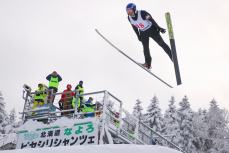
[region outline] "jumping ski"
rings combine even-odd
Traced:
[[[130,57],[117,47],[103,35],[100,33],[98,29],[95,29],[96,33],[100,36],[109,44],[119,52],[129,59],[130,60],[136,64],[143,69],[156,78],[167,86],[171,88],[173,88],[172,86],[163,80],[159,77],[153,73],[148,69],[144,67],[140,64],[134,60]]]
[[[170,14],[168,11],[165,15],[167,24],[168,30],[170,41],[170,42],[172,53],[173,60],[174,66],[176,77],[177,85],[181,85],[182,84],[181,79],[179,67],[177,56],[175,43],[175,39],[174,37],[172,23],[171,19]]]

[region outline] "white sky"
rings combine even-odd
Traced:
[[[142,46],[128,22],[125,7],[130,1],[126,0],[94,0],[92,1],[80,0],[2,0],[0,2],[0,89],[4,96],[7,108],[9,110],[15,107],[17,111],[22,111],[23,104],[22,95],[22,87],[24,83],[32,86],[34,90],[38,83],[42,82],[47,83],[45,77],[55,69],[62,76],[63,80],[60,85],[59,91],[63,91],[67,83],[71,83],[75,87],[79,80],[83,80],[86,92],[102,90],[106,89],[122,100],[125,108],[131,110],[137,98],[141,99],[145,108],[149,105],[149,101],[155,94],[159,99],[161,108],[164,110],[168,107],[168,101],[172,95],[175,96],[177,105],[186,94],[188,97],[192,108],[196,110],[201,107],[208,108],[209,102],[214,98],[218,101],[220,106],[229,109],[229,100],[228,96],[229,86],[229,71],[228,73],[229,57],[228,37],[229,31],[229,0],[194,0],[190,1],[178,0],[139,0],[131,1],[136,3],[138,9],[142,9],[146,10],[150,13],[160,26],[166,28],[166,24],[164,15],[167,11],[171,12],[174,29],[178,56],[183,85],[176,87],[175,76],[173,66],[168,57],[160,47],[151,39],[150,44],[152,59],[152,72],[156,74],[170,83],[176,88],[170,89],[130,61],[115,50],[104,41],[95,33],[94,29],[97,28],[105,35],[114,42],[117,46],[139,62],[143,62],[143,57]],[[169,42],[167,32],[163,37],[168,44]]]

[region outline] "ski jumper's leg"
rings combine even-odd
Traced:
[[[168,55],[173,62],[172,58],[172,54],[171,50],[167,44],[166,44],[160,34],[157,32],[158,33],[153,33],[153,35],[151,35],[151,38],[155,41],[156,41],[158,45],[162,47],[163,49]]]
[[[151,65],[151,61],[152,59],[150,54],[149,45],[149,37],[145,36],[143,36],[141,40],[143,46],[143,50],[145,58],[145,63],[148,63],[146,64]]]

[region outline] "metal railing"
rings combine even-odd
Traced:
[[[166,146],[170,147],[182,152],[186,152],[179,147],[175,144],[169,140],[164,136],[155,131],[147,125],[126,111],[122,109],[121,113],[123,114],[119,124],[117,126],[117,123],[113,121],[118,120],[113,111],[112,113],[109,109],[106,113],[106,122],[107,122],[110,129],[113,133],[115,133],[121,137],[123,137],[123,140],[127,140],[128,143],[141,144],[146,144],[150,145],[154,144],[151,142],[156,141],[155,144]]]
[[[90,113],[83,113],[79,111],[77,105],[74,109],[72,106],[72,102],[71,101],[73,97],[67,97],[65,97],[64,102],[69,103],[68,109],[63,109],[61,110],[58,106],[59,100],[61,99],[60,97],[63,93],[64,92],[55,93],[51,93],[51,95],[47,95],[47,97],[43,105],[35,108],[33,108],[33,102],[34,104],[33,96],[37,93],[33,92],[30,91],[32,90],[28,90],[28,89],[27,85],[26,88],[23,93],[23,98],[25,101],[24,108],[22,114],[22,119],[24,122],[30,119],[36,120],[41,119],[45,119],[49,120],[62,117],[62,116],[73,117],[79,117]],[[100,91],[96,92],[81,94],[76,94],[76,101],[78,98],[83,97],[81,102],[85,102],[89,96],[93,98],[96,102],[95,108],[96,106],[95,114],[101,114],[102,110],[102,109],[99,108],[99,106],[104,105],[103,102],[105,91]],[[52,100],[47,98],[53,97],[56,99]],[[76,93],[76,91],[72,91],[70,92],[75,92]],[[67,94],[67,91],[66,93],[63,94]],[[68,99],[68,98],[69,98],[69,102]]]

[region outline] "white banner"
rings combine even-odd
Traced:
[[[32,148],[54,147],[61,146],[85,145],[98,144],[98,127],[95,121],[84,121],[86,122],[80,121],[76,121],[71,125],[62,127],[60,126],[52,126],[45,128],[37,129],[34,131],[20,131],[18,132],[18,136],[17,149]]]

